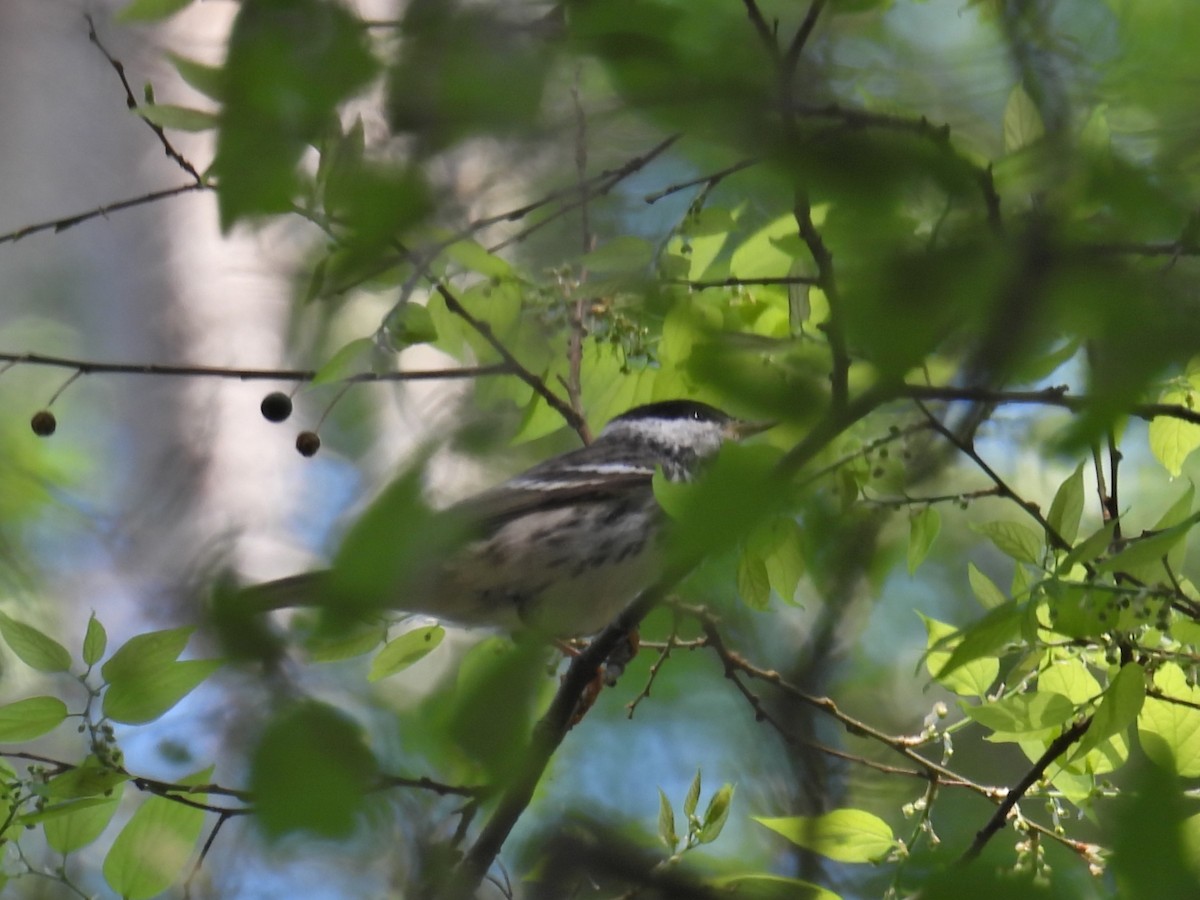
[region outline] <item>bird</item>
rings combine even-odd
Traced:
[[[457,503],[445,511],[467,525],[467,540],[455,551],[398,587],[390,607],[467,627],[482,626],[512,633],[530,631],[558,641],[598,633],[660,575],[667,516],[656,501],[651,481],[659,469],[669,481],[693,481],[726,442],[740,440],[771,426],[738,419],[706,403],[676,398],[634,407],[610,420],[590,444],[546,460],[494,487]],[[257,603],[264,608],[310,605],[329,584],[329,571],[303,573],[252,587]]]

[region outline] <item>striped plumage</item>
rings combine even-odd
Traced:
[[[512,630],[528,628],[557,637],[584,635],[600,630],[656,577],[659,570],[662,515],[650,485],[657,467],[671,480],[689,480],[724,441],[757,430],[706,404],[678,399],[637,407],[611,420],[591,444],[539,464],[492,489],[456,505],[451,511],[473,524],[473,539],[451,558],[435,565],[394,600],[394,607],[468,625],[483,625]],[[303,605],[321,587],[322,573],[309,573],[254,588],[271,599],[270,606]]]

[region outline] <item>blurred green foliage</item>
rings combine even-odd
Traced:
[[[215,130],[215,155],[205,175],[223,230],[301,217],[318,234],[298,254],[296,320],[316,361],[313,391],[400,364],[395,353],[423,343],[453,363],[506,368],[471,382],[465,433],[542,456],[574,445],[568,403],[592,432],[631,405],[688,396],[779,424],[754,446],[728,448],[698,485],[655,481],[656,496],[674,522],[669,563],[702,562],[642,631],[649,645],[618,686],[633,724],[610,692],[559,748],[523,813],[514,895],[535,897],[587,885],[654,896],[1170,897],[1196,894],[1200,855],[1194,780],[1200,776],[1200,596],[1189,546],[1195,491],[1166,481],[1194,474],[1200,373],[1200,123],[1194,108],[1200,11],[1191,0],[1027,2],[592,0],[549,4],[409,2],[390,21],[367,22],[335,0],[243,0],[219,68],[171,53],[172,65],[214,108],[154,102],[134,111],[165,130]],[[277,628],[238,606],[244,594],[218,584],[208,621],[226,659],[183,658],[192,627],[147,631],[112,649],[95,615],[78,649],[16,611],[0,615],[7,660],[71,687],[20,688],[0,709],[0,741],[23,745],[78,717],[83,738],[69,761],[4,766],[2,839],[16,847],[31,828],[65,858],[114,832],[101,873],[116,894],[149,897],[170,889],[214,821],[249,812],[275,853],[401,831],[416,857],[395,853],[395,884],[425,885],[511,807],[506,794],[548,739],[544,713],[557,686],[542,643],[491,635],[460,656],[442,625],[392,626],[389,609],[424,564],[447,557],[469,534],[424,501],[426,450],[344,531],[316,609]],[[129,773],[113,723],[143,724],[167,713],[218,669],[236,667],[278,699],[251,738],[246,791],[212,792],[207,772],[176,784]],[[6,433],[0,476],[0,553],[16,558],[65,467],[32,435]],[[285,679],[289,646],[357,698],[344,709]],[[341,406],[325,428],[339,448],[360,453],[374,426],[363,403]],[[122,13],[132,23],[174,15],[188,3],[135,0]],[[122,794],[149,793],[127,822],[115,813]],[[722,785],[700,804],[700,765]],[[384,790],[422,797],[389,807]],[[420,767],[427,780],[388,776]]]

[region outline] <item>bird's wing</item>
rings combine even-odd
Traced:
[[[637,470],[617,474],[607,473],[592,478],[574,477],[570,480],[556,479],[539,479],[534,470],[500,486],[454,505],[447,512],[461,517],[472,526],[471,530],[479,537],[487,536],[515,519],[533,511],[555,509],[581,502],[621,498],[642,490],[650,490],[653,472]]]

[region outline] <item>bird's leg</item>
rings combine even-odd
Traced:
[[[619,643],[610,654],[603,665],[597,669],[596,676],[590,681],[581,694],[570,723],[570,728],[579,723],[594,704],[605,685],[613,686],[638,651],[640,644],[639,632],[635,629],[629,632],[624,640]],[[579,649],[563,642],[557,641],[564,654],[572,657],[579,655]]]

